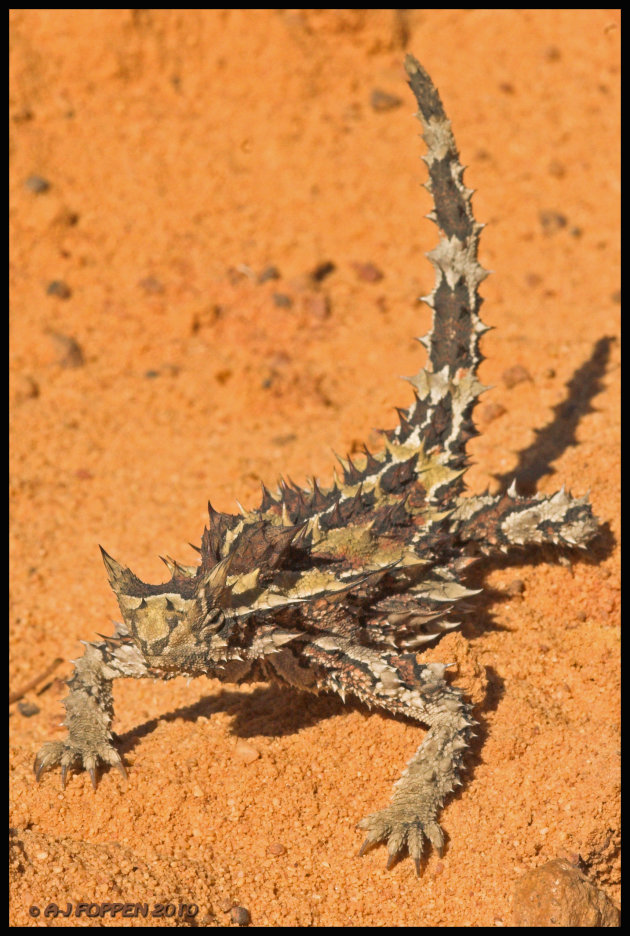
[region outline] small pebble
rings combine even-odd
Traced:
[[[63,299],[69,299],[73,293],[70,288],[64,281],[58,280],[54,280],[49,283],[46,290],[47,294]]]
[[[297,439],[297,435],[294,433],[290,433],[283,435],[275,436],[271,438],[271,442],[275,445],[282,446],[290,444]]]
[[[483,405],[480,409],[480,417],[483,422],[489,423],[499,418],[507,412],[507,408],[498,402],[491,402]]]
[[[313,295],[304,297],[304,310],[315,319],[322,320],[328,319],[331,313],[330,305],[330,301],[328,297],[323,295]]]
[[[31,375],[16,375],[12,382],[12,388],[14,396],[14,402],[18,404],[30,399],[34,399],[40,396],[40,389],[38,384]]]
[[[566,216],[559,212],[551,210],[544,210],[539,213],[539,218],[543,231],[547,235],[551,235],[556,233],[567,226],[568,220]]]
[[[249,764],[261,757],[260,751],[254,746],[243,740],[239,740],[234,750],[234,758],[245,764]]]
[[[228,368],[225,368],[220,370],[215,373],[214,378],[221,386],[225,385],[231,378],[233,374],[232,370]]]
[[[531,271],[526,274],[524,278],[525,284],[528,288],[535,288],[539,286],[542,282],[542,277],[536,272]]]
[[[515,578],[507,585],[506,590],[507,594],[514,596],[521,595],[525,590],[525,584],[522,579]]]
[[[377,282],[383,279],[384,274],[382,272],[377,266],[370,262],[360,263],[362,262],[351,263],[356,273],[359,280],[366,282]]]
[[[267,851],[268,854],[274,856],[280,856],[286,854],[287,850],[283,844],[279,843],[273,843],[268,846]]]
[[[293,305],[293,299],[289,295],[281,293],[274,293],[272,298],[274,303],[276,307],[281,308],[291,308]]]
[[[63,209],[58,216],[59,223],[60,223],[68,227],[74,227],[80,222],[80,216],[78,212],[74,212],[68,209]]]
[[[236,906],[231,909],[231,918],[232,922],[240,926],[248,926],[251,921],[251,917],[250,912],[245,908],[240,906]]]
[[[556,178],[563,178],[566,174],[566,170],[565,165],[560,162],[556,160],[551,160],[548,166],[548,170],[551,175]]]
[[[258,276],[258,282],[263,283],[270,280],[276,280],[280,278],[280,273],[277,267],[273,265],[269,265],[260,272]]]
[[[74,337],[50,330],[49,334],[58,347],[59,352],[57,360],[61,367],[66,368],[75,368],[83,366],[85,362],[84,355],[81,346]]]
[[[370,99],[371,108],[376,112],[385,112],[398,107],[402,104],[402,99],[398,96],[384,91],[380,89],[374,89],[371,94]]]
[[[551,45],[546,48],[543,53],[544,59],[549,62],[555,62],[561,60],[562,54],[559,48],[555,46]]]
[[[335,271],[336,265],[331,261],[324,261],[319,263],[310,274],[310,277],[314,282],[319,283],[323,281],[326,277]]]
[[[527,381],[531,381],[532,378],[528,370],[524,366],[517,364],[503,371],[502,378],[505,385],[508,389],[511,389],[518,384]]]
[[[164,285],[160,280],[153,276],[147,276],[140,280],[138,284],[148,295],[156,295],[163,294],[165,290]]]
[[[33,174],[27,178],[24,184],[28,190],[35,194],[42,194],[50,190],[50,182],[43,177],[36,174]]]

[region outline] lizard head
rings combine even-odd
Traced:
[[[228,659],[226,633],[218,633],[229,624],[218,602],[212,607],[205,597],[203,626],[200,627],[198,583],[195,568],[182,566],[169,559],[163,559],[172,573],[170,581],[160,585],[150,585],[143,582],[128,568],[116,561],[101,548],[110,584],[115,594],[129,634],[141,651],[148,664],[162,670],[185,671],[187,666],[192,669],[201,656],[206,662],[213,660],[218,663]]]

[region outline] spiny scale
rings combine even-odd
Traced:
[[[430,216],[440,230],[439,244],[427,255],[435,269],[435,287],[425,300],[433,310],[433,327],[421,341],[428,351],[427,366],[410,379],[415,401],[400,412],[397,428],[383,432],[384,450],[340,460],[342,475],[328,488],[314,481],[306,488],[282,478],[275,494],[263,485],[260,506],[237,515],[219,512],[208,504],[209,521],[201,540],[199,566],[191,567],[164,556],[171,578],[161,585],[148,585],[103,551],[103,559],[123,616],[114,636],[90,643],[76,664],[65,703],[68,738],[45,744],[34,762],[37,778],[47,768],[60,765],[63,783],[69,768],[85,768],[94,782],[98,765],[109,764],[126,773],[111,734],[113,679],[124,677],[210,676],[233,682],[268,678],[310,691],[333,691],[429,726],[428,734],[396,784],[390,805],[359,823],[367,833],[361,855],[374,843],[387,843],[390,867],[406,849],[419,869],[425,839],[441,850],[444,836],[436,819],[445,797],[461,780],[462,756],[473,736],[471,707],[443,677],[448,664],[424,663],[414,653],[457,625],[450,615],[455,606],[473,594],[460,577],[477,555],[535,542],[584,547],[597,529],[586,498],[573,499],[563,490],[550,497],[518,497],[514,487],[502,495],[463,496],[467,441],[476,433],[472,417],[482,386],[476,376],[482,357],[478,342],[487,328],[481,321],[478,287],[487,274],[476,259],[481,225],[475,221],[450,125],[435,87],[421,65],[409,55],[405,64],[427,147],[428,189],[435,204]]]

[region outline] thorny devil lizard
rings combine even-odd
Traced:
[[[367,835],[360,854],[373,844],[386,842],[390,867],[406,848],[419,871],[425,838],[441,851],[444,835],[436,819],[445,798],[461,782],[462,758],[473,736],[472,706],[443,677],[447,665],[418,662],[417,651],[457,625],[450,616],[459,601],[474,593],[461,582],[461,573],[476,558],[508,547],[547,543],[584,548],[598,528],[586,496],[575,500],[563,490],[549,496],[518,497],[514,484],[506,494],[463,496],[467,441],[476,433],[471,416],[483,387],[477,378],[480,338],[487,329],[479,317],[478,286],[487,274],[476,258],[481,227],[474,219],[451,126],[432,80],[414,57],[408,55],[404,66],[419,107],[433,208],[429,216],[441,231],[438,246],[428,254],[436,275],[434,290],[423,300],[433,309],[433,325],[423,342],[428,352],[428,365],[410,380],[416,397],[393,430],[384,432],[385,450],[342,462],[344,480],[327,489],[314,482],[308,490],[282,481],[275,497],[264,486],[261,506],[241,515],[219,513],[209,506],[209,527],[203,531],[199,566],[189,567],[165,558],[172,577],[164,584],[148,585],[103,551],[103,559],[123,617],[113,637],[87,643],[84,655],[76,663],[65,702],[68,738],[44,744],[35,761],[36,776],[59,764],[63,787],[69,767],[87,770],[95,787],[97,766],[112,765],[127,777],[110,729],[113,716],[112,681],[122,677],[168,678],[205,675],[236,683],[268,679],[313,692],[332,691],[427,725],[429,732],[395,785],[390,805],[359,822]]]

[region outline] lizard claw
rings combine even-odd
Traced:
[[[389,853],[386,867],[389,871],[399,860],[402,852],[406,850],[414,862],[416,873],[420,877],[421,860],[425,841],[429,840],[436,850],[441,855],[444,838],[440,826],[432,819],[421,819],[415,811],[390,805],[391,806],[360,821],[359,827],[367,830],[368,834],[359,851],[359,856],[363,856],[373,846],[381,842],[387,844]]]
[[[74,743],[69,738],[64,741],[47,742],[42,747],[35,758],[34,767],[35,776],[38,783],[44,771],[59,766],[61,770],[61,789],[65,790],[68,773],[73,768],[86,770],[89,775],[93,789],[97,790],[97,766],[104,765],[114,767],[120,772],[124,779],[128,779],[127,773],[121,757],[114,747],[107,740],[84,747]]]
[[[362,857],[369,851],[371,846],[373,843],[368,837],[363,843],[360,848],[358,853],[358,857]]]

